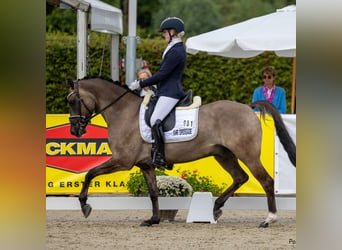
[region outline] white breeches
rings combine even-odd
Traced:
[[[155,123],[158,119],[162,121],[164,120],[164,119],[174,107],[177,103],[180,100],[174,98],[163,96],[161,96],[159,97],[152,115],[150,121],[151,127],[153,127]]]

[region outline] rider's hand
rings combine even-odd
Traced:
[[[129,87],[130,90],[134,90],[140,88],[140,86],[139,81],[136,80],[130,84]]]

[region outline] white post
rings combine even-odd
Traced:
[[[214,204],[212,194],[211,192],[194,192],[191,201],[186,222],[188,223],[195,222],[209,222],[213,224],[214,224],[218,223],[214,219],[213,214],[213,210]]]
[[[128,34],[126,42],[126,58],[125,62],[126,66],[126,84],[128,85],[133,82],[136,78],[136,31],[137,9],[137,1],[135,0],[129,0],[128,17]]]
[[[111,37],[110,52],[111,50],[111,59],[110,63],[111,71],[111,78],[115,81],[120,81],[119,70],[119,35],[117,34],[112,34]]]
[[[87,24],[86,19],[87,13],[79,9],[77,11],[77,78],[80,79],[86,76],[87,55]]]

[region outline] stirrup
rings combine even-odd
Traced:
[[[158,169],[163,170],[167,169],[168,170],[172,170],[173,168],[173,164],[169,165],[167,165],[164,159],[160,155],[159,153],[159,156],[157,152],[156,154],[155,152],[154,157],[152,157],[152,165],[153,167],[157,167]]]
[[[152,166],[156,167],[162,170],[165,170],[167,166],[166,163],[162,157],[155,152],[152,158]]]
[[[164,169],[169,170],[171,171],[173,168],[173,164],[171,165],[165,165],[167,164],[163,165],[160,165],[153,162],[152,161],[152,166],[155,167],[156,167],[161,170],[166,170]]]

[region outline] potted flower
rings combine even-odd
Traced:
[[[157,188],[158,186],[159,194],[160,196],[169,197],[177,197],[192,196],[192,188],[186,180],[180,177],[173,176],[169,176],[162,171],[156,170]],[[127,183],[127,188],[128,192],[134,196],[148,196],[148,190],[147,185],[141,171],[139,170],[133,173],[130,173],[130,178]]]
[[[126,186],[129,193],[133,195],[134,196],[148,196],[148,190],[146,182],[140,170],[137,171],[129,174],[129,179]],[[157,170],[156,171],[156,175],[158,176],[162,175],[166,175],[163,171]]]
[[[179,168],[177,171],[180,175],[180,179],[181,178],[187,181],[191,186],[193,190],[193,192],[211,192],[213,196],[217,197],[222,194],[227,184],[223,183],[222,182],[222,186],[220,186],[214,183],[209,176],[201,176],[197,170],[189,171],[191,170],[185,170],[181,171]]]
[[[167,176],[163,175],[161,176],[157,176],[157,185],[159,193],[160,196],[167,197],[184,197],[191,196],[193,191],[191,185],[185,180],[179,177],[173,176]]]
[[[156,170],[156,174],[157,184],[159,196],[164,197],[183,197],[192,196],[193,191],[191,185],[185,180],[179,177],[166,175],[164,172]],[[135,196],[148,196],[148,191],[147,186],[140,170],[136,172],[130,174],[130,178],[127,184],[127,188],[129,192]],[[161,210],[161,221],[166,220],[173,221],[178,211],[179,210]]]
[[[173,176],[157,176],[157,185],[159,193],[160,196],[165,197],[183,197],[192,196],[193,191],[191,185],[188,184],[187,181],[179,177]],[[174,219],[178,211],[179,210],[160,210],[161,216],[161,221],[167,220],[170,221],[174,221]]]

